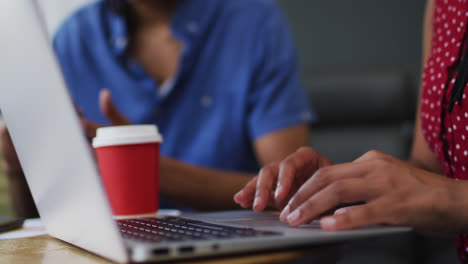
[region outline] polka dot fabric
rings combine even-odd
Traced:
[[[457,74],[458,66],[465,51],[466,32],[468,17],[468,0],[436,0],[433,18],[433,32],[431,53],[425,65],[422,78],[423,86],[420,114],[423,134],[429,146],[437,157],[447,177],[463,180],[468,180],[468,100],[467,96],[468,90],[466,86],[461,100],[456,103],[451,113],[447,112],[451,93]],[[460,258],[464,263],[468,263],[468,235],[460,235],[457,239]]]

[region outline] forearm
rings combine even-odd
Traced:
[[[38,213],[34,203],[23,172],[9,135],[5,125],[0,118],[0,168],[7,176],[8,181],[10,198],[14,211],[17,216],[29,218],[38,216]]]
[[[418,159],[412,158],[411,157],[408,161],[410,164],[418,168],[423,169],[427,171],[442,175],[443,173],[443,171],[441,167],[438,163],[429,164],[426,162]]]
[[[419,94],[418,105],[416,113],[412,148],[409,163],[416,167],[439,174],[444,173],[435,155],[429,147],[423,134],[421,123],[421,104],[422,88],[420,88]],[[430,55],[432,47],[432,41],[434,0],[428,0],[427,3],[424,19],[422,57],[422,65],[425,65]]]
[[[247,182],[256,175],[251,174],[223,171],[199,167],[167,158],[161,158],[160,171],[161,175],[160,180],[160,195],[172,202],[185,207],[193,208],[199,210],[214,210],[240,208],[234,203],[233,198],[234,194],[244,187]]]
[[[447,188],[447,192],[450,198],[447,208],[449,208],[450,212],[442,214],[444,215],[440,218],[445,218],[448,214],[449,218],[448,225],[454,227],[457,233],[468,233],[468,186],[468,182],[464,181],[456,181],[451,179],[453,187]]]
[[[39,215],[32,197],[30,190],[28,186],[23,171],[16,171],[14,172],[7,172],[8,181],[10,198],[13,208],[13,210],[16,216],[21,217],[29,218],[38,217]]]

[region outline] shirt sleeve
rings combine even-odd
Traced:
[[[298,62],[295,48],[290,31],[286,22],[279,10],[275,7],[267,15],[263,25],[262,24],[255,45],[256,53],[255,67],[253,70],[253,82],[249,92],[248,99],[248,124],[250,136],[254,139],[275,131],[301,124],[311,124],[317,120],[316,114],[310,106],[306,92],[299,79]]]

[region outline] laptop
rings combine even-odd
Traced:
[[[221,212],[204,214],[190,214],[174,217],[115,220],[104,192],[98,171],[87,141],[82,132],[79,121],[48,38],[35,0],[0,0],[0,7],[0,99],[0,108],[7,124],[38,210],[49,234],[54,237],[111,260],[123,263],[127,262],[160,261],[267,250],[308,245],[318,245],[354,239],[409,231],[409,228],[376,226],[351,231],[329,232],[321,230],[317,222],[295,228],[280,222],[277,215],[244,211]]]

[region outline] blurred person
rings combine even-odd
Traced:
[[[283,159],[299,147],[308,144],[309,132],[308,124],[315,119],[299,80],[297,60],[292,39],[284,18],[272,0],[99,0],[80,9],[65,21],[54,37],[54,47],[73,100],[82,113],[82,124],[89,139],[93,138],[98,127],[107,125],[156,124],[165,138],[161,147],[160,180],[161,208],[181,207],[208,210],[235,208],[232,195],[252,178],[261,166]],[[5,161],[3,165],[9,176],[12,195],[16,211],[23,216],[32,216],[34,206],[27,189],[23,174],[6,129],[2,129],[1,136]]]
[[[312,221],[331,209],[344,205],[330,216],[322,217],[320,221],[322,228],[330,231],[356,228],[377,224],[400,225],[409,226],[422,230],[457,234],[458,254],[462,263],[468,263],[468,235],[462,235],[468,232],[468,182],[463,180],[468,179],[468,99],[466,99],[468,74],[468,42],[467,38],[468,0],[429,0],[427,4],[424,27],[424,43],[423,54],[424,68],[412,149],[410,160],[406,162],[377,151],[370,151],[351,163],[336,164],[313,149],[305,147],[300,149],[281,162],[276,162],[264,167],[259,174],[246,185],[233,199],[244,208],[252,206],[255,211],[263,210],[269,205],[283,210],[279,218],[295,227]]]

